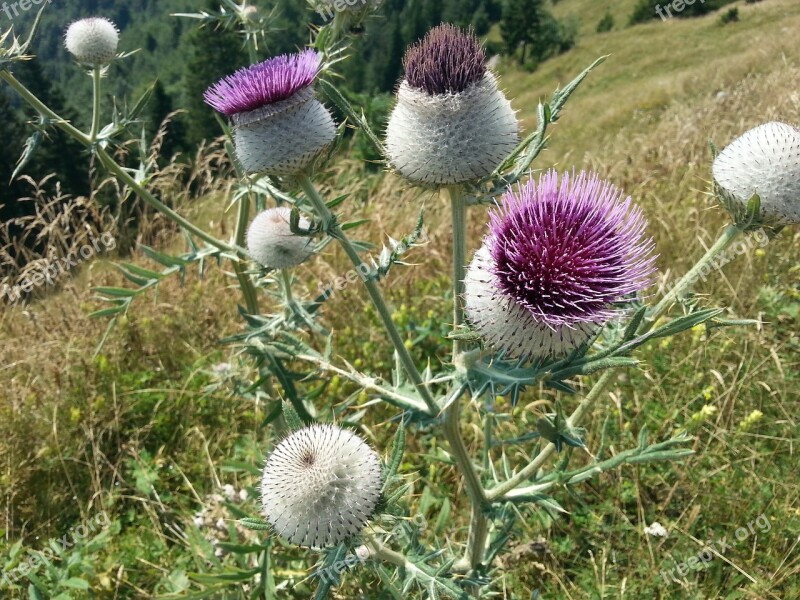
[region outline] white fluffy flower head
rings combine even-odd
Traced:
[[[380,500],[382,483],[381,462],[376,452],[355,433],[330,424],[315,424],[296,431],[281,442],[269,457],[263,471],[262,486],[262,499],[265,516],[279,536],[294,544],[316,548],[327,547],[358,535],[373,515]]]
[[[735,140],[720,153],[713,164],[713,176],[717,183],[730,197],[732,212],[737,213],[743,210],[752,196],[758,194],[761,200],[761,217],[769,223],[792,224],[800,223],[800,130],[793,126],[778,122],[770,122],[754,128]]]
[[[292,233],[291,228],[291,209],[287,207],[278,207],[263,211],[250,224],[247,235],[247,246],[252,258],[265,267],[276,269],[285,269],[299,265],[309,258],[313,252],[312,238]],[[301,216],[299,223],[300,229],[307,229],[311,226],[309,220]]]
[[[115,57],[119,41],[119,33],[114,23],[106,18],[98,17],[92,17],[79,20],[71,24],[65,33],[65,45],[67,49],[80,63],[96,67],[105,66]]]

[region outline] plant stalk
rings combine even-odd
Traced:
[[[530,463],[509,479],[487,491],[486,495],[489,502],[499,502],[510,492],[534,475],[555,451],[554,443],[548,443]],[[610,382],[614,374],[614,370],[607,370],[594,385],[567,420],[569,427],[577,426],[592,408]]]
[[[382,296],[378,285],[371,277],[363,277],[364,283],[372,302],[375,307],[397,352],[409,378],[416,388],[427,407],[430,414],[434,416],[438,413],[439,409],[434,398],[422,378],[392,319],[391,314]],[[301,175],[300,184],[306,195],[331,236],[337,240],[355,267],[359,267],[363,264],[357,251],[339,225],[328,207],[317,191],[313,183],[308,175]]]
[[[89,140],[92,144],[96,141],[99,130],[100,120],[100,107],[101,99],[102,77],[102,71],[100,67],[94,67],[92,71],[93,89],[93,108],[91,129],[89,136]]]
[[[452,271],[453,275],[453,330],[457,330],[464,322],[463,298],[464,294],[464,280],[466,273],[466,230],[467,208],[462,188],[455,186],[444,188],[450,200],[451,210],[453,241]],[[453,362],[461,351],[461,344],[460,340],[453,340]]]
[[[724,251],[744,232],[734,224],[729,224],[715,243],[699,261],[670,290],[652,310],[640,328],[640,333],[647,333],[654,325],[669,309],[674,301],[678,298],[700,278],[715,258]]]
[[[233,267],[241,288],[245,303],[249,314],[254,315],[259,314],[258,295],[255,287],[251,279],[246,272],[246,265],[242,262],[235,262]],[[240,196],[235,234],[235,244],[239,247],[245,247],[246,230],[250,219],[250,194]]]

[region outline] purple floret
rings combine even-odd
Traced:
[[[422,40],[408,49],[404,61],[406,80],[411,87],[424,90],[431,95],[437,95],[463,92],[471,85],[482,80],[486,72],[485,59],[485,52],[480,42],[472,32],[466,32],[450,24],[443,24],[430,30]]]
[[[216,110],[228,116],[257,109],[286,99],[313,83],[319,71],[322,58],[316,51],[309,49],[298,53],[278,56],[252,66],[241,69],[231,75],[224,78],[209,88],[204,94],[205,101]]]
[[[536,183],[533,179],[516,191],[509,190],[503,198],[501,207],[491,214],[490,236],[494,270],[499,287],[530,312],[537,320],[553,328],[588,323],[602,323],[616,315],[612,305],[649,286],[654,269],[653,240],[645,235],[647,223],[640,209],[616,187],[593,174],[581,173],[577,178],[564,174],[559,187],[558,173],[550,171]]]

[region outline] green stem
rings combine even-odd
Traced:
[[[23,100],[45,117],[54,122],[55,125],[64,131],[69,135],[86,146],[90,146],[90,141],[88,137],[76,128],[62,118],[43,103],[7,70],[0,70],[0,79],[7,82]]]
[[[292,287],[292,280],[290,271],[287,269],[280,269],[280,274],[283,292],[285,301],[288,307],[294,300],[293,298]]]
[[[226,243],[207,233],[161,202],[152,194],[139,184],[117,163],[102,149],[96,147],[95,152],[105,167],[121,181],[130,187],[141,199],[171,220],[200,239],[223,251],[233,253],[243,258],[247,255],[242,249]]]
[[[468,386],[463,383],[454,393],[445,412],[444,423],[444,434],[448,442],[454,460],[464,478],[465,488],[471,504],[472,512],[469,537],[464,559],[460,565],[456,567],[463,569],[474,568],[481,564],[488,532],[488,522],[484,514],[488,502],[478,473],[474,465],[461,435],[460,427],[461,399]]]
[[[89,140],[92,144],[96,141],[100,123],[100,112],[101,90],[102,85],[101,76],[101,67],[96,67],[92,69],[93,91],[93,108],[91,129],[89,136]]]
[[[240,248],[232,246],[213,237],[196,226],[165,205],[139,184],[101,148],[93,149],[104,166],[120,180],[127,185],[143,200],[168,218],[200,239],[221,250],[235,254],[242,258],[246,257],[246,253]],[[19,94],[21,98],[60,129],[89,148],[92,144],[88,137],[44,104],[8,71],[2,70],[0,74],[0,78],[8,83]]]
[[[242,262],[235,262],[233,267],[241,288],[245,303],[249,314],[254,315],[259,314],[258,295],[255,287],[251,279],[246,272],[246,265]],[[246,232],[250,217],[250,194],[240,196],[235,234],[235,243],[239,248],[245,245]]]
[[[464,293],[464,280],[466,273],[466,227],[467,207],[462,189],[456,186],[445,188],[450,199],[451,207],[453,242],[452,270],[453,276],[453,329],[457,331],[464,321],[463,297]],[[453,341],[453,361],[461,350],[461,343],[458,339]]]
[[[648,315],[639,332],[644,334],[651,329],[654,325],[669,309],[677,298],[681,297],[687,289],[691,287],[704,273],[715,258],[729,247],[743,231],[735,225],[729,224],[716,242],[684,277],[677,283],[670,290],[652,310]]]
[[[383,298],[376,282],[371,277],[364,277],[364,283],[369,295],[410,379],[428,408],[428,412],[434,416],[438,413],[439,409],[430,391],[427,387],[392,319],[391,314]],[[300,183],[306,195],[325,225],[329,234],[338,241],[353,264],[358,268],[363,264],[357,251],[336,221],[334,216],[318,193],[313,183],[308,175],[301,175]]]
[[[486,495],[489,502],[499,502],[510,492],[534,475],[555,451],[555,445],[549,442],[530,463],[509,479],[487,491]],[[577,426],[592,408],[610,382],[614,374],[614,370],[607,370],[595,384],[568,419],[568,425],[572,427]]]
[[[444,432],[454,458],[464,478],[466,491],[471,503],[471,515],[468,541],[464,558],[454,567],[458,570],[474,569],[482,563],[488,532],[488,521],[484,513],[487,503],[483,486],[462,437],[460,428],[461,406],[461,397],[467,386],[462,386],[456,393],[455,398],[449,405],[445,412],[444,423]],[[444,189],[450,201],[453,242],[452,262],[453,310],[453,330],[457,330],[464,322],[463,298],[464,294],[464,280],[466,273],[466,230],[467,208],[462,187],[452,186]],[[462,349],[460,340],[454,340],[452,354],[454,364]]]

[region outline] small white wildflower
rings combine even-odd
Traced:
[[[235,500],[236,494],[236,490],[233,485],[229,484],[225,484],[222,489],[223,489],[223,493],[226,499],[231,502]]]
[[[652,522],[649,526],[645,527],[644,531],[645,533],[654,537],[668,537],[668,531],[658,522]]]
[[[358,546],[355,551],[355,554],[358,559],[363,562],[367,561],[371,557],[371,552],[369,548],[365,545]]]
[[[107,65],[116,55],[119,39],[119,33],[114,23],[106,18],[98,17],[92,17],[79,20],[71,24],[65,33],[65,45],[67,49],[80,63],[96,67]]]
[[[199,515],[193,518],[193,522],[195,526],[199,528],[203,528],[205,524],[205,520],[203,516]]]
[[[761,200],[761,214],[766,221],[787,224],[800,224],[800,130],[788,124],[777,122],[770,122],[750,130],[735,140],[720,153],[713,163],[713,176],[719,186],[729,194],[738,206],[732,207],[738,211],[744,208],[753,195],[758,194]]]
[[[215,526],[215,528],[220,531],[224,532],[228,530],[228,528],[226,523],[224,519],[220,518],[216,521]]]
[[[311,238],[293,233],[290,226],[291,209],[287,207],[279,207],[266,210],[258,215],[251,223],[247,235],[247,247],[253,259],[267,268],[284,269],[299,265],[311,256],[313,252],[313,246]],[[302,216],[299,223],[301,230],[310,228],[310,222]]]
[[[356,434],[336,426],[315,424],[296,431],[281,442],[269,457],[263,471],[262,486],[262,499],[265,516],[279,536],[297,545],[318,548],[333,545],[359,534],[374,513],[381,495],[382,477],[380,460],[376,452]]]
[[[238,495],[239,497],[239,501],[241,502],[245,502],[249,499],[249,495],[246,489],[241,489],[243,490],[240,490]]]

